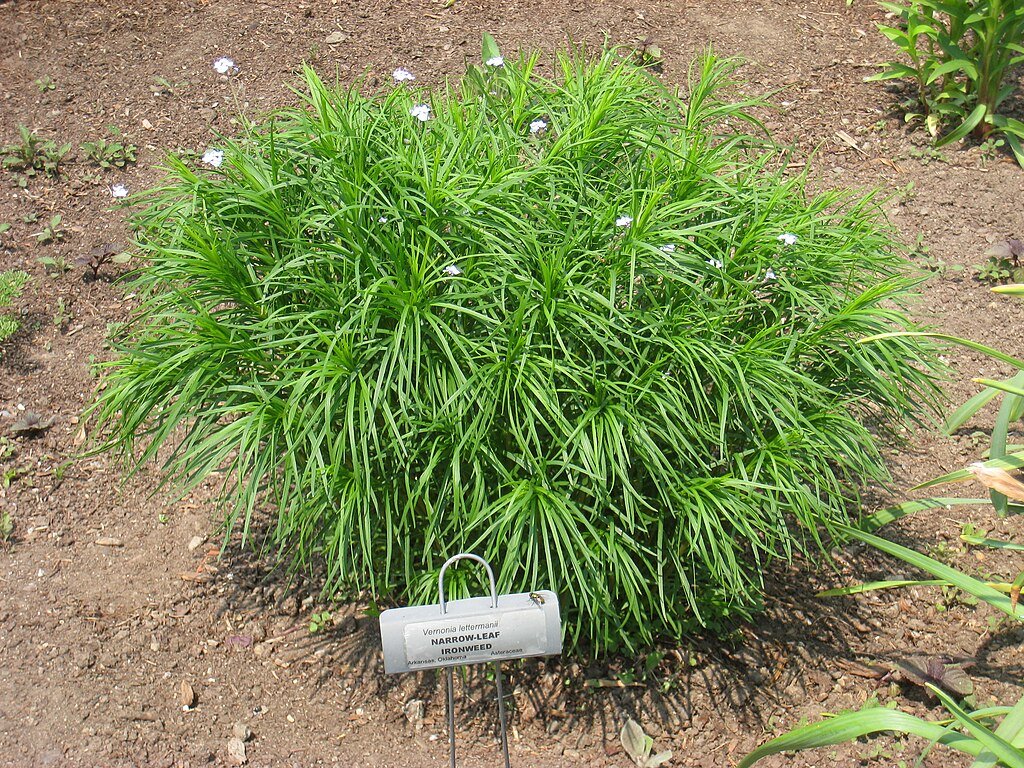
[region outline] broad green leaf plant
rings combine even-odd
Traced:
[[[438,569],[451,554],[472,550],[494,563],[501,591],[550,588],[560,592],[569,647],[595,653],[640,648],[755,611],[770,562],[821,546],[821,531],[839,532],[864,480],[886,480],[878,438],[925,414],[940,397],[932,375],[937,349],[928,339],[896,336],[867,347],[855,342],[866,335],[915,329],[900,308],[916,286],[872,195],[808,194],[805,177],[789,175],[744,101],[731,101],[733,64],[708,55],[695,62],[684,97],[615,52],[558,54],[552,78],[539,73],[536,54],[508,59],[486,38],[484,56],[463,78],[432,94],[401,67],[391,88],[329,86],[307,67],[301,103],[221,141],[215,168],[170,157],[164,184],[134,199],[141,303],[92,411],[105,442],[140,464],[155,458],[185,489],[209,477],[223,482],[227,522],[252,539],[260,519],[273,518],[265,543],[295,566],[324,563],[326,590],[365,594],[378,602],[434,603]]]
[[[879,30],[905,54],[907,61],[888,63],[883,71],[868,80],[912,79],[916,88],[916,105],[906,113],[907,121],[922,120],[939,147],[971,135],[980,142],[997,135],[1003,138],[1020,164],[1024,166],[1024,123],[1006,114],[1004,107],[1015,88],[1014,68],[1024,60],[1024,4],[1016,0],[905,0],[901,2],[880,2],[881,6],[896,16],[900,23],[895,25],[879,25]]]

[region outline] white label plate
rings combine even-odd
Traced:
[[[556,655],[561,652],[561,629],[557,595],[545,590],[539,592],[499,595],[496,608],[487,596],[447,602],[446,613],[442,614],[438,605],[398,608],[381,612],[380,623],[386,673],[393,673],[490,662],[535,656]]]

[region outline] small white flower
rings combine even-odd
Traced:
[[[443,272],[448,276],[454,277],[458,276],[462,274],[462,271],[457,265],[454,264],[444,267]]]
[[[676,250],[676,244],[667,244],[660,247],[659,250],[665,253],[674,253]]]
[[[531,134],[536,134],[543,131],[547,128],[547,123],[542,119],[538,119],[530,122],[529,129]]]
[[[764,282],[774,281],[776,279],[776,275],[772,269],[768,268],[765,273]]]
[[[111,190],[112,197],[118,199],[127,197],[129,192],[127,187],[123,184],[118,184],[112,185]]]
[[[496,68],[504,66],[504,60],[502,56],[498,55],[490,58],[486,60],[485,64],[490,67]]]
[[[414,81],[416,79],[413,73],[406,69],[401,67],[398,67],[393,72],[393,79],[398,83]]]
[[[778,236],[777,240],[781,242],[787,246],[792,246],[797,242],[798,238],[795,234],[785,233]]]
[[[723,269],[723,262],[716,258],[712,257],[707,259],[706,263],[710,266],[717,269]]]
[[[213,67],[218,74],[226,75],[238,69],[233,59],[226,57],[217,58],[213,63]]]
[[[630,216],[624,215],[616,219],[615,224],[618,227],[630,227],[634,219]]]
[[[388,223],[388,219],[386,216],[381,216],[377,219],[378,223],[383,225]]]
[[[202,162],[217,169],[222,163],[224,158],[224,154],[223,150],[208,148],[204,153],[202,157]]]
[[[410,110],[410,115],[416,118],[422,122],[428,121],[431,117],[431,110],[429,104],[419,104],[414,106]]]

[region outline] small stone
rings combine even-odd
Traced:
[[[112,537],[100,537],[94,541],[97,546],[110,547],[123,547],[123,542],[121,539]]]
[[[248,759],[246,753],[246,747],[244,742],[236,736],[228,740],[227,746],[228,756],[232,763],[237,765],[241,765],[246,763]]]
[[[188,682],[183,680],[180,684],[179,693],[179,700],[184,712],[190,710],[195,706],[197,699],[196,693],[192,687]]]
[[[147,130],[154,131],[154,127],[151,122],[147,119],[142,119],[142,127]]]
[[[344,42],[348,37],[342,32],[340,31],[336,31],[327,36],[325,40],[326,44],[336,44]]]
[[[232,727],[232,733],[233,737],[242,741],[243,742],[247,742],[253,737],[253,733],[247,724],[240,722],[235,722]]]
[[[194,551],[203,545],[206,540],[206,536],[196,535],[189,541],[188,546],[189,551]]]
[[[295,595],[290,595],[281,602],[278,611],[279,615],[286,616],[296,616],[299,611],[299,602]]]

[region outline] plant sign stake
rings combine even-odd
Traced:
[[[498,596],[493,572],[486,560],[474,554],[462,553],[449,558],[440,569],[438,580],[439,606],[415,606],[385,610],[379,617],[386,674],[391,674],[439,668],[446,668],[446,683],[450,766],[456,767],[453,672],[454,666],[494,663],[501,739],[505,768],[510,768],[507,734],[507,721],[500,664],[502,660],[561,654],[562,645],[560,616],[557,596],[549,590]],[[444,574],[450,565],[462,559],[474,560],[486,569],[490,586],[490,596],[445,601]]]

